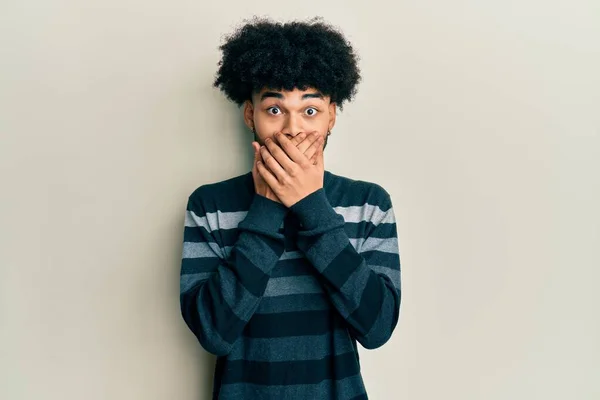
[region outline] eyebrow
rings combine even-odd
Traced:
[[[271,91],[265,91],[261,96],[260,101],[263,101],[264,99],[274,97],[274,98],[283,99],[284,97],[283,93]],[[304,100],[310,98],[318,98],[323,99],[324,97],[322,93],[320,92],[315,92],[313,93],[309,93],[302,95],[302,100]]]

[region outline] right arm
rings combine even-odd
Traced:
[[[180,303],[183,319],[205,350],[218,356],[228,354],[257,308],[266,288],[271,272],[284,250],[284,237],[278,230],[288,210],[284,205],[260,195],[255,194],[246,216],[237,226],[239,234],[227,257],[218,239],[227,234],[227,230],[237,228],[228,224],[228,216],[220,212],[220,226],[216,224],[217,212],[206,212],[205,201],[200,188],[189,197],[186,209],[181,270],[180,271]],[[231,213],[231,223],[235,225],[235,215],[240,213]]]

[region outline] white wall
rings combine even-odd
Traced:
[[[0,200],[0,399],[209,399],[214,359],[201,349],[179,315],[178,280],[185,200],[196,186],[246,172],[250,169],[251,135],[242,126],[240,111],[211,86],[221,37],[252,13],[284,19],[321,15],[344,30],[360,54],[363,77],[356,100],[341,112],[325,155],[327,169],[346,176],[378,182],[390,191],[397,211],[403,282],[402,315],[395,336],[380,350],[360,350],[365,382],[372,399],[600,399],[600,293],[600,214],[600,9],[597,1],[438,1],[420,2],[304,1],[300,2],[86,1],[3,1],[0,5],[0,164],[2,189]]]

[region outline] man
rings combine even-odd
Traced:
[[[335,123],[336,109],[353,96],[360,78],[356,55],[341,33],[318,19],[307,22],[276,23],[265,19],[256,19],[240,27],[220,48],[224,55],[214,84],[243,109],[244,120],[253,133],[254,163],[251,172],[222,181],[201,185],[189,196],[186,213],[181,274],[181,309],[184,320],[204,349],[217,356],[214,377],[213,399],[368,399],[360,368],[357,342],[367,349],[379,348],[389,339],[398,322],[400,303],[400,264],[395,217],[389,193],[377,184],[348,178],[325,171],[323,152]]]

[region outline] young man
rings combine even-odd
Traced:
[[[361,375],[357,342],[367,349],[379,348],[389,339],[398,322],[400,303],[400,264],[395,217],[389,193],[377,184],[340,176],[324,169],[323,152],[335,121],[337,107],[353,97],[360,78],[356,55],[341,33],[318,19],[305,22],[278,23],[256,18],[240,28],[220,47],[223,55],[214,85],[222,90],[228,98],[242,106],[245,123],[254,132],[254,162],[252,171],[223,181],[201,185],[189,196],[185,220],[180,297],[183,318],[204,349],[217,356],[214,377],[213,399],[271,399],[284,400],[307,399],[368,399],[366,388]]]

